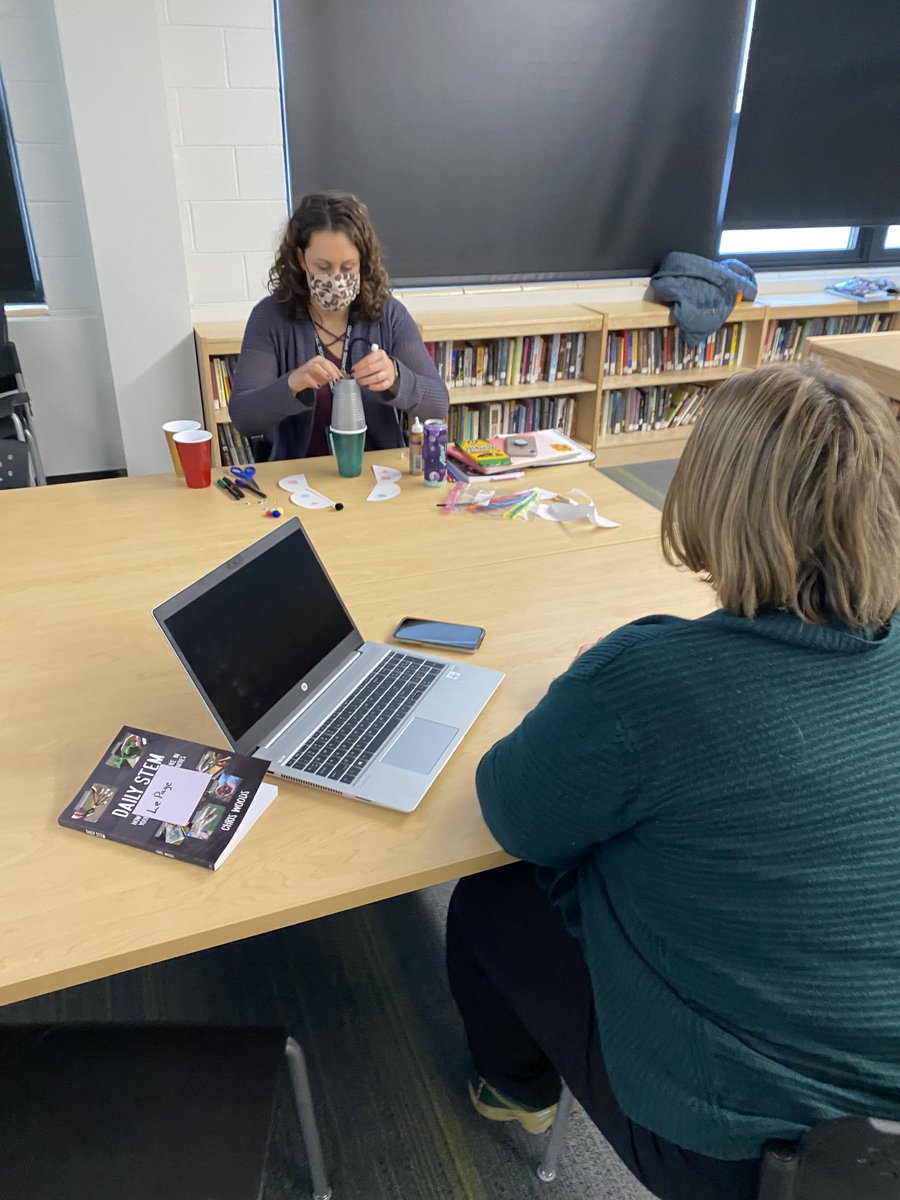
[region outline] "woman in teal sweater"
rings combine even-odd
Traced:
[[[448,921],[448,965],[474,1060],[470,1096],[479,1113],[538,1132],[552,1121],[562,1076],[628,1167],[662,1200],[753,1200],[762,1145],[769,1138],[794,1139],[815,1123],[851,1112],[900,1119],[900,618],[900,434],[885,402],[865,387],[809,367],[778,366],[736,376],[712,392],[675,473],[661,522],[666,557],[708,577],[722,607],[698,621],[652,615],[620,628],[582,652],[520,726],[485,754],[476,782],[485,821],[503,848],[524,862],[460,882]]]

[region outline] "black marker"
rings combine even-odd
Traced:
[[[245,489],[250,491],[259,497],[265,499],[267,494],[258,487],[255,481],[237,477],[235,480],[229,479],[226,481],[239,489]]]
[[[230,481],[224,478],[219,478],[216,484],[234,499],[240,501],[242,498],[242,494],[239,489],[230,484]]]

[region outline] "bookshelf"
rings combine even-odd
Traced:
[[[597,426],[592,448],[607,444],[624,445],[634,441],[685,439],[689,433],[691,416],[696,417],[696,403],[702,388],[758,364],[766,309],[758,304],[740,304],[730,313],[723,330],[694,354],[684,353],[668,306],[645,300],[615,302],[590,307],[604,316],[605,328],[601,352],[602,371]],[[622,418],[623,432],[611,432],[612,418],[617,412]],[[622,352],[624,338],[631,336],[631,355]],[[635,368],[629,371],[619,370],[629,358]],[[667,418],[685,423],[663,425]],[[692,361],[697,358],[708,359],[702,366]],[[643,424],[644,428],[628,429],[632,423]],[[663,363],[663,369],[649,369],[656,363]]]
[[[214,385],[214,360],[239,354],[245,325],[243,321],[230,322],[200,323],[193,326],[201,392],[202,409],[205,427],[214,433],[211,450],[213,466],[223,466],[223,457],[219,434],[220,426],[230,425],[227,407],[217,406]]]
[[[552,346],[554,336],[584,336],[580,374],[574,378],[513,383],[449,386],[451,430],[461,411],[478,413],[477,436],[488,436],[492,425],[517,407],[520,418],[530,405],[534,424],[555,425],[557,413],[566,417],[571,436],[594,450],[601,446],[685,439],[690,431],[691,409],[681,411],[685,423],[616,433],[603,431],[615,395],[653,389],[704,387],[761,364],[778,333],[789,322],[878,321],[879,329],[900,329],[900,299],[869,305],[824,293],[772,294],[735,308],[725,324],[737,327],[736,353],[713,355],[710,363],[674,370],[633,370],[629,373],[605,370],[611,341],[624,333],[643,334],[652,330],[659,340],[652,348],[659,351],[667,332],[676,329],[667,306],[644,300],[586,304],[542,302],[511,308],[430,310],[405,297],[424,342],[460,346],[498,344],[504,339],[542,338]],[[214,360],[238,354],[245,322],[198,323],[194,328],[205,427],[213,431],[229,424],[227,409],[215,405]],[[796,360],[804,356],[807,341],[819,327],[808,324],[803,335],[781,346]],[[666,399],[656,396],[656,412],[651,405],[636,414],[651,426],[667,417]],[[223,465],[218,435],[212,443],[213,464]],[[567,398],[565,412],[551,402]]]
[[[582,334],[581,369],[579,376],[547,381],[449,387],[451,430],[464,409],[478,416],[473,436],[487,436],[489,420],[500,421],[520,404],[519,418],[529,411],[532,417],[531,429],[540,425],[542,411],[547,424],[554,425],[564,400],[568,421],[563,422],[576,440],[592,445],[597,420],[604,317],[579,305],[547,304],[520,309],[503,309],[454,313],[413,313],[415,320],[425,343],[458,343],[499,344],[502,338],[510,340],[543,337],[551,349],[555,335],[575,340]],[[216,431],[229,424],[227,409],[216,405],[215,360],[239,353],[244,322],[198,323],[194,330],[205,427]],[[213,439],[213,464],[220,467],[224,461],[218,436]]]
[[[769,296],[765,298],[766,311],[759,364],[787,361],[797,361],[804,357],[807,337],[842,336],[890,330],[898,327],[897,314],[900,310],[900,300],[867,304],[823,292],[817,293],[783,294]]]
[[[578,441],[592,446],[598,421],[604,315],[577,304],[547,303],[513,308],[449,311],[411,310],[420,333],[448,386],[451,409],[449,417],[450,437],[485,437],[504,430],[524,432],[534,428],[559,426]],[[489,349],[495,362],[495,376],[505,381],[454,384],[450,375],[450,351],[463,352],[470,347],[477,365],[479,348]],[[532,367],[527,381],[509,381],[496,370],[513,362]],[[547,368],[564,364],[569,363],[565,378],[547,379]]]

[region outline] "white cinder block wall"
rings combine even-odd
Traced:
[[[4,0],[0,6],[0,64],[6,88],[25,193],[46,294],[47,313],[38,317],[11,319],[10,327],[36,411],[35,421],[47,473],[60,474],[119,469],[125,462],[94,264],[53,11],[52,0]]]
[[[10,324],[36,408],[36,422],[48,473],[58,475],[128,467],[132,470],[160,469],[164,462],[154,450],[150,427],[156,419],[199,412],[199,390],[189,353],[190,320],[183,322],[184,349],[164,348],[168,364],[153,395],[153,414],[146,410],[147,431],[139,430],[126,457],[121,430],[146,404],[123,377],[120,360],[131,358],[133,347],[124,345],[120,303],[110,295],[118,372],[113,372],[91,236],[104,242],[107,228],[91,228],[70,114],[69,86],[75,86],[83,136],[85,116],[84,49],[75,45],[72,7],[57,0],[2,0],[0,7],[0,66],[5,80],[29,212],[46,292],[47,312],[14,316]],[[172,147],[184,259],[193,320],[241,318],[264,292],[267,272],[286,216],[286,191],[272,0],[148,0],[155,13],[168,109],[167,141]],[[159,269],[142,280],[158,309],[183,307],[183,278],[161,279]],[[166,111],[155,111],[144,97],[133,113],[132,138],[148,138],[166,125]],[[123,31],[110,17],[106,53],[114,53]],[[130,96],[104,91],[103,102],[128,110]],[[109,76],[98,70],[98,90],[110,88]],[[108,171],[116,171],[115,145],[112,141]],[[149,326],[135,318],[134,338]],[[133,251],[140,263],[140,239],[137,233]],[[58,20],[65,20],[66,39],[58,32]],[[91,17],[98,23],[98,8],[91,4]],[[97,185],[95,162],[90,185]],[[147,0],[128,0],[143,7]]]
[[[159,30],[192,314],[195,320],[240,319],[265,292],[266,278],[288,213],[273,0],[158,0]]]

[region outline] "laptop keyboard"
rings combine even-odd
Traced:
[[[443,670],[445,663],[411,656],[391,651],[287,762],[286,766],[344,783],[351,783],[368,764],[388,738],[400,725]]]

